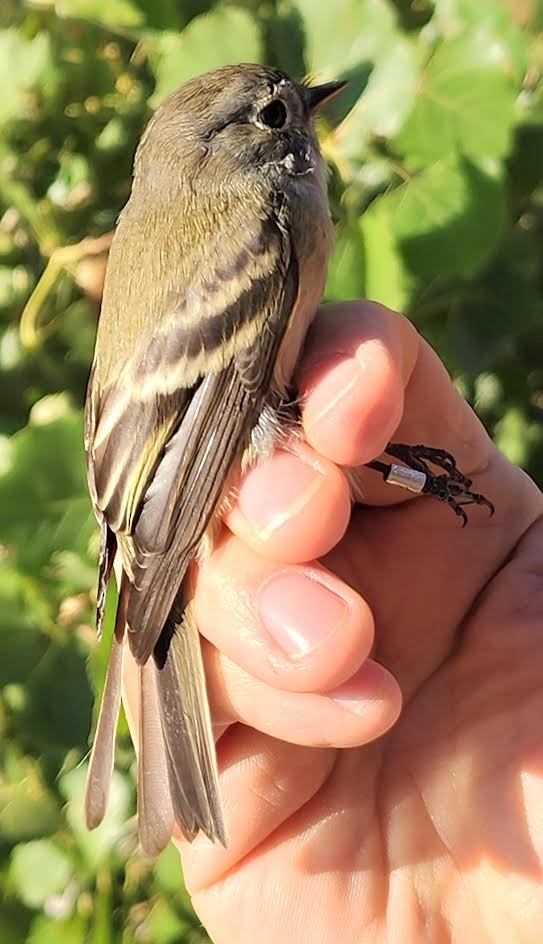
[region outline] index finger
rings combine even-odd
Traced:
[[[391,440],[443,448],[455,455],[462,470],[468,474],[486,465],[492,445],[480,423],[456,390],[439,359],[406,318],[378,304],[364,301],[329,305],[321,309],[310,332],[298,374],[305,442],[303,450],[261,462],[243,476],[239,489],[239,499],[225,520],[232,531],[259,553],[283,561],[300,562],[321,556],[333,547],[345,531],[349,512],[347,483],[342,484],[341,466],[356,469],[357,492],[361,489],[366,504],[385,505],[402,503],[413,497],[411,493],[385,484],[377,474],[363,465],[380,455]],[[264,509],[267,515],[265,528],[261,523]]]
[[[376,303],[364,301],[329,305],[320,311],[310,331],[298,375],[298,386],[303,405],[302,414],[305,437],[318,453],[343,466],[356,467],[373,459],[382,452],[401,422],[404,411],[404,395],[419,356],[420,337],[408,319]]]
[[[300,388],[304,399],[303,420],[307,440],[319,453],[342,465],[353,467],[361,466],[379,455],[390,441],[426,445],[453,453],[463,471],[471,474],[486,466],[493,447],[484,427],[455,387],[442,362],[407,319],[377,303],[361,302],[328,306],[317,320],[310,336],[300,375]],[[367,503],[394,502],[406,497],[402,491],[386,486],[370,473],[364,481],[371,489]],[[359,366],[357,382],[348,388],[341,384],[342,375],[353,361]],[[380,397],[370,396],[377,383],[381,389]],[[391,410],[392,402],[396,405],[396,414]],[[402,388],[394,391],[394,384]]]
[[[402,417],[404,388],[409,378],[418,348],[418,336],[407,320],[372,303],[354,303],[348,305],[328,306],[319,312],[315,328],[310,337],[299,375],[305,442],[295,441],[290,449],[282,450],[248,470],[240,482],[238,499],[226,517],[229,528],[257,552],[278,560],[300,562],[323,556],[338,542],[347,527],[350,511],[349,485],[339,466],[365,462],[380,453]]]

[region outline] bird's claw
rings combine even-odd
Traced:
[[[368,464],[381,473],[386,481],[401,485],[413,491],[430,496],[449,505],[457,516],[462,519],[462,527],[468,523],[468,516],[463,507],[471,504],[485,506],[492,517],[495,509],[493,503],[483,495],[471,490],[472,480],[458,469],[454,456],[444,450],[420,445],[410,445],[395,443],[390,443],[385,450],[387,454],[403,463],[408,468],[403,471],[401,466],[394,465],[388,466],[380,462]],[[443,470],[441,474],[437,474],[431,470],[429,464]],[[409,476],[408,469],[415,473],[414,477]]]

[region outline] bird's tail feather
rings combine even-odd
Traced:
[[[140,686],[138,780],[138,825],[142,846],[149,855],[157,855],[170,841],[175,820],[188,840],[192,840],[201,829],[211,840],[227,844],[220,802],[215,747],[207,696],[199,633],[188,607],[184,608],[181,599],[181,591],[155,648],[154,657],[138,668]],[[89,830],[99,825],[105,813],[114,762],[115,738],[121,698],[123,646],[129,585],[124,575],[121,584],[114,636],[88,772],[85,802],[86,821]]]
[[[175,819],[185,836],[190,841],[200,829],[213,841],[217,840],[226,846],[226,837],[219,794],[215,746],[207,696],[199,633],[188,607],[184,609],[178,603],[172,610],[155,651],[160,711],[168,763],[169,780]]]
[[[88,829],[93,829],[101,823],[105,813],[114,763],[115,743],[118,718],[120,708],[123,641],[114,636],[96,730],[93,743],[87,777],[85,800],[85,816]]]
[[[152,856],[158,855],[165,847],[171,839],[174,826],[174,817],[169,783],[167,757],[161,723],[157,684],[157,670],[154,662],[151,658],[145,665],[139,668],[140,693],[139,708],[138,800],[138,825],[140,841],[145,852]]]
[[[128,583],[124,574],[121,583],[112,644],[97,725],[93,743],[87,776],[85,799],[85,818],[88,829],[94,829],[102,822],[106,809],[114,763],[116,733],[121,700],[123,646],[128,598]]]

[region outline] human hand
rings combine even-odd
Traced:
[[[179,838],[186,882],[197,911],[215,944],[261,944],[285,940],[292,944],[420,944],[455,940],[465,944],[534,942],[543,936],[543,757],[540,720],[543,714],[543,661],[539,649],[543,578],[543,498],[530,479],[499,455],[434,354],[406,320],[370,302],[325,307],[311,335],[299,379],[307,444],[297,446],[297,456],[281,452],[246,475],[218,547],[195,576],[194,608],[203,637],[209,695],[217,730],[221,786],[229,844],[226,850],[199,836],[191,846]],[[496,506],[494,518],[474,507],[466,530],[445,505],[386,486],[374,472],[361,470],[367,505],[351,512],[348,484],[341,467],[360,465],[378,456],[389,440],[440,446],[455,454],[459,467]],[[131,716],[138,710],[129,661],[125,689]]]

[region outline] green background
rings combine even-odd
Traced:
[[[1,944],[54,944],[198,941],[206,939],[183,891],[175,851],[167,850],[155,864],[140,856],[134,829],[134,757],[123,723],[108,821],[92,835],[82,827],[81,803],[94,691],[103,674],[103,654],[94,648],[92,623],[97,535],[86,492],[82,448],[81,408],[91,354],[105,261],[104,240],[128,194],[134,148],[148,114],[167,92],[195,73],[228,62],[258,60],[321,79],[350,78],[349,91],[334,102],[319,126],[323,149],[331,167],[330,192],[338,239],[326,293],[329,299],[369,296],[406,312],[440,353],[455,379],[506,454],[542,482],[543,339],[542,320],[543,244],[543,0],[333,0],[239,0],[235,3],[204,0],[37,0],[32,4],[3,0],[0,10],[0,934]]]

